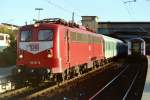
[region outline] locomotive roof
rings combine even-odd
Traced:
[[[89,31],[93,32],[95,32],[87,27],[77,24],[76,23],[71,21],[69,22],[65,21],[64,19],[58,18],[46,18],[48,19],[39,20],[35,22],[35,24],[38,23],[42,23],[55,24],[62,25],[74,28],[76,28]]]
[[[30,29],[30,28],[32,28],[36,26],[37,27],[37,26],[48,26],[48,27],[52,27],[52,28],[59,27],[59,26],[62,26],[67,28],[73,29],[77,31],[87,31],[88,33],[93,33],[94,34],[94,33],[96,34],[97,33],[83,27],[83,26],[75,27],[73,26],[72,27],[67,25],[57,24],[56,23],[36,23],[36,24],[30,24],[30,25],[26,25],[21,27],[20,29],[28,29],[28,28]],[[36,25],[38,25],[36,26]]]
[[[107,36],[103,35],[102,36],[105,41],[109,41],[120,42],[122,43],[122,41],[118,39]]]
[[[132,38],[130,39],[129,40],[129,41],[133,41],[136,40],[137,42],[137,40],[145,42],[144,41],[144,39],[140,38]]]

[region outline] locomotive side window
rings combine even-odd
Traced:
[[[4,36],[0,35],[0,40],[4,40]]]
[[[21,35],[21,41],[23,42],[27,42],[31,41],[32,37],[31,31],[22,31],[20,35]]]
[[[73,41],[77,41],[76,36],[77,33],[76,32],[72,32],[71,35],[71,40]]]
[[[99,38],[100,37],[94,37],[94,43],[96,44],[100,44],[101,42]]]
[[[71,35],[71,41],[74,42],[88,43],[101,44],[101,42],[99,38],[99,37],[94,36],[90,34],[88,35],[89,34],[80,33],[72,32]]]
[[[92,42],[92,38],[91,35],[88,35],[88,43],[91,43]]]
[[[41,41],[52,41],[53,39],[53,31],[51,30],[40,30],[38,33],[38,40]]]

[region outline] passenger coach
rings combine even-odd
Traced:
[[[145,41],[141,38],[132,38],[134,39],[130,39],[128,42],[128,55],[145,55]]]
[[[4,51],[2,50],[5,49],[8,45],[9,47],[9,41],[10,43],[9,36],[8,34],[0,33],[0,51]]]
[[[121,55],[126,54],[127,49],[127,45],[122,41],[117,39],[102,35],[104,42],[103,47],[105,48],[103,48],[105,60],[109,60],[110,59]]]

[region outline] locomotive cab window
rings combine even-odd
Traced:
[[[38,33],[38,40],[41,41],[52,41],[53,39],[53,31],[51,30],[40,30]]]
[[[20,40],[23,42],[27,42],[31,41],[32,37],[31,31],[23,31],[20,33],[21,37]]]

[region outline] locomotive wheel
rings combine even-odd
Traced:
[[[77,65],[74,70],[75,70],[75,76],[78,76],[79,74],[79,67]]]
[[[84,73],[84,69],[83,65],[80,65],[79,70],[80,75]]]
[[[68,72],[67,75],[67,79],[71,79],[73,77],[73,73],[72,68],[69,68],[67,72]]]
[[[61,73],[56,73],[58,74],[54,74],[54,82],[58,82],[59,83],[63,81],[63,78]]]
[[[65,73],[62,73],[62,81],[63,83],[66,79],[66,77]]]
[[[100,62],[98,61],[94,62],[96,63],[96,67],[97,69],[100,65]]]
[[[70,70],[70,76],[71,78],[75,77],[76,73],[75,67],[72,67]]]
[[[104,64],[102,59],[100,62],[100,66],[103,66]]]
[[[80,66],[77,66],[77,71],[79,77],[81,75]]]
[[[93,65],[92,69],[95,69],[95,62],[93,62]]]
[[[67,79],[67,70],[65,70],[62,74],[62,81],[68,80]]]

